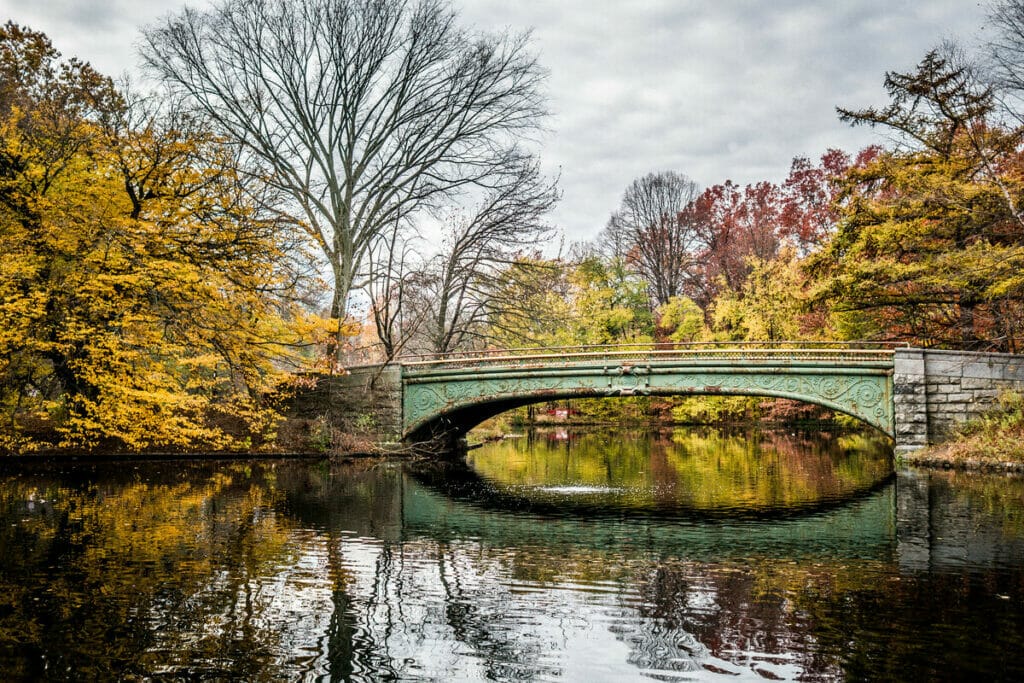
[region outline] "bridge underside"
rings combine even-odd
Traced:
[[[463,367],[425,367],[403,370],[403,437],[416,442],[440,435],[461,435],[488,418],[515,407],[557,399],[646,395],[729,395],[786,398],[815,404],[850,415],[894,437],[892,362],[870,360],[842,365],[826,360],[798,361],[761,360],[754,358],[741,363],[698,359],[629,364],[576,362],[510,367],[470,365]]]

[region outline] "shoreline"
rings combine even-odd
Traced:
[[[194,461],[289,460],[363,460],[392,457],[420,457],[425,454],[413,445],[397,443],[373,444],[364,442],[356,449],[311,449],[263,451],[229,451],[213,452],[193,451],[115,452],[92,453],[80,451],[46,451],[30,453],[0,455],[0,467],[47,463],[78,465],[189,460]],[[963,450],[964,441],[954,441],[927,447],[902,455],[893,455],[894,464],[925,469],[1024,475],[1024,461],[1008,460],[976,455],[976,451],[969,448],[966,455],[955,454],[956,450]],[[512,426],[524,429],[581,429],[606,428],[639,429],[657,431],[678,428],[768,428],[797,430],[818,429],[846,431],[849,427],[832,423],[777,423],[752,425],[740,423],[681,423],[661,422],[641,424],[630,424],[598,422],[539,422]],[[492,432],[480,435],[480,440],[465,445],[467,450],[480,447],[489,442],[513,437],[513,433],[502,430],[500,434]]]
[[[929,447],[895,458],[896,462],[914,467],[944,470],[1013,474],[1024,474],[1024,462],[987,457],[953,457],[951,453],[957,442],[953,442]]]

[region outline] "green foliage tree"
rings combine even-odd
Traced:
[[[674,296],[657,308],[655,312],[658,319],[658,332],[670,341],[681,343],[701,341],[706,338],[708,332],[704,318],[704,313],[692,299],[684,296]]]
[[[826,331],[818,327],[821,317],[813,314],[808,301],[807,278],[793,248],[784,248],[775,260],[750,259],[750,272],[740,291],[724,290],[713,305],[713,328],[717,337],[737,341],[784,341],[821,338]]]
[[[568,277],[572,288],[571,295],[575,314],[572,322],[570,337],[572,343],[587,345],[627,343],[645,343],[653,341],[654,321],[649,307],[645,282],[630,271],[622,259],[605,259],[593,254],[583,257]]]

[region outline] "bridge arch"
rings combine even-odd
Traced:
[[[494,357],[403,364],[403,436],[409,440],[424,440],[441,433],[460,435],[489,417],[519,406],[560,399],[646,395],[724,395],[787,398],[815,404],[850,415],[894,437],[892,350],[832,349],[740,349],[594,352]]]

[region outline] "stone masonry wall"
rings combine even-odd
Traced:
[[[396,442],[401,439],[402,418],[401,397],[401,370],[399,366],[369,366],[354,368],[348,375],[317,376],[315,386],[299,391],[292,403],[292,408],[288,413],[290,418],[317,422],[337,432],[362,436],[376,443]]]
[[[1019,355],[912,349],[897,349],[895,356],[894,379],[894,400],[897,451],[905,452],[942,441],[956,424],[984,413],[1005,390],[1024,391],[1024,356]]]

